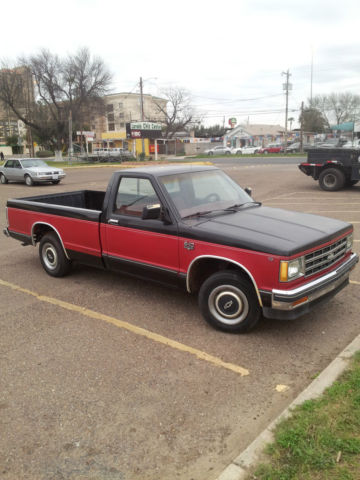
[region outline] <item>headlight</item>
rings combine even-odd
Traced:
[[[347,236],[347,240],[346,249],[348,251],[352,249],[353,243],[353,234],[351,234]]]
[[[287,261],[280,261],[280,282],[287,282],[293,280],[302,276],[305,274],[305,261],[304,257],[300,257],[293,260]]]

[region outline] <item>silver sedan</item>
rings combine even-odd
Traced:
[[[8,181],[25,182],[27,186],[31,186],[35,183],[41,183],[50,182],[53,184],[58,184],[66,175],[62,169],[48,166],[43,160],[31,158],[27,158],[25,159],[10,159],[6,161],[3,167],[0,167],[0,183],[5,185]]]

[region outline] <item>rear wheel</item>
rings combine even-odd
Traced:
[[[0,175],[0,183],[3,184],[7,184],[8,182],[8,181],[4,174],[2,172]]]
[[[39,254],[41,263],[46,272],[50,275],[56,277],[61,277],[66,275],[69,271],[71,266],[71,262],[66,256],[63,248],[56,234],[51,232],[44,235],[40,241]]]
[[[30,175],[25,175],[25,182],[27,186],[33,186],[34,184],[34,182]]]
[[[223,331],[235,333],[244,333],[250,330],[259,322],[261,311],[257,296],[251,283],[240,275],[234,272],[218,272],[209,277],[201,286],[199,294],[199,303],[201,311],[206,321],[212,326]]]
[[[344,173],[340,170],[336,168],[328,168],[320,173],[319,180],[319,184],[322,189],[326,191],[335,191],[339,190],[344,187],[345,183],[345,177]]]

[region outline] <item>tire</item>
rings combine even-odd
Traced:
[[[214,152],[209,152],[208,154],[209,156],[214,154],[212,153]]]
[[[51,183],[55,185],[59,184],[60,182],[60,180],[53,180]]]
[[[231,152],[227,151],[226,150],[225,155],[230,155]]]
[[[340,170],[336,168],[327,168],[320,173],[319,178],[319,184],[322,189],[326,191],[335,191],[339,190],[344,187],[345,183],[345,177],[344,173]]]
[[[208,278],[202,285],[199,292],[199,303],[200,309],[205,319],[212,327],[226,332],[235,333],[244,333],[250,331],[259,322],[261,311],[257,296],[251,283],[235,272],[217,272]]]
[[[34,184],[34,182],[30,175],[25,175],[25,184],[28,186],[33,186]]]
[[[8,181],[4,174],[2,172],[0,175],[0,183],[3,184],[7,184],[8,182]]]
[[[39,252],[40,260],[42,265],[44,269],[50,276],[57,277],[61,277],[66,275],[69,271],[71,266],[71,262],[66,256],[57,235],[52,232],[44,235],[40,241]]]

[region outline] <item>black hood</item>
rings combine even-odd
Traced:
[[[330,241],[351,229],[351,224],[331,218],[269,207],[260,206],[243,209],[235,213],[214,214],[210,217],[201,217],[198,222],[188,229],[185,235],[195,239],[251,250],[259,251],[270,254],[282,256],[291,256]]]

